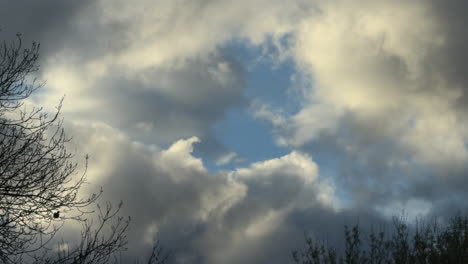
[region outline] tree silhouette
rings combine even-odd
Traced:
[[[42,108],[32,107],[27,108],[24,103],[42,85],[31,79],[32,73],[38,70],[39,44],[33,43],[29,48],[24,48],[19,34],[16,41],[0,43],[0,263],[20,263],[24,261],[32,261],[38,263],[109,263],[116,253],[126,249],[126,235],[130,219],[118,215],[121,205],[114,208],[108,202],[102,209],[99,205],[96,211],[88,211],[89,206],[95,204],[100,193],[83,197],[78,193],[86,179],[86,170],[79,175],[77,171],[77,164],[72,161],[73,155],[67,151],[66,144],[70,139],[65,135],[60,115],[61,101],[52,117],[48,116]],[[83,227],[80,240],[76,246],[56,253],[48,246],[66,220],[79,222]],[[164,262],[159,245],[157,243],[147,263],[160,263]],[[87,168],[87,156],[85,160]]]
[[[343,254],[338,254],[337,247],[326,245],[309,238],[306,241],[306,247],[302,250],[293,252],[292,256],[295,262],[299,264],[335,264],[339,263],[354,264],[449,264],[468,263],[468,216],[459,214],[456,214],[445,223],[441,223],[435,220],[430,221],[420,220],[416,223],[415,229],[411,232],[409,227],[402,218],[394,218],[393,224],[393,228],[390,234],[386,235],[384,231],[380,232],[372,232],[367,236],[363,236],[361,228],[356,225],[350,229],[345,225],[345,246]]]

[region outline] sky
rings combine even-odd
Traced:
[[[158,239],[173,253],[169,263],[289,263],[291,251],[304,244],[304,233],[316,238],[340,236],[343,225],[361,222],[378,223],[405,212],[409,219],[426,215],[446,216],[465,209],[468,196],[467,166],[468,162],[468,103],[468,51],[467,2],[460,0],[393,0],[289,0],[158,0],[1,1],[0,6],[0,37],[11,41],[19,31],[25,44],[35,40],[41,44],[40,69],[35,76],[46,84],[28,102],[52,113],[64,95],[62,117],[78,162],[86,155],[90,155],[86,193],[103,186],[105,200],[124,201],[123,214],[132,216],[129,254],[140,255]]]

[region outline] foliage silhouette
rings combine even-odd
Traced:
[[[468,263],[468,215],[456,214],[445,223],[441,223],[434,219],[432,221],[418,220],[412,232],[403,218],[393,218],[393,230],[388,236],[384,231],[378,232],[370,232],[369,236],[364,236],[361,228],[357,225],[350,229],[345,225],[345,243],[344,254],[338,254],[337,247],[326,245],[309,238],[306,239],[306,247],[302,250],[293,252],[292,257],[297,264],[335,264],[339,263],[352,264],[449,264]]]

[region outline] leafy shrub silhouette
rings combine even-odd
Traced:
[[[337,247],[326,245],[310,238],[306,239],[305,249],[291,253],[296,264],[335,264],[339,263],[352,264],[455,264],[468,263],[468,217],[459,213],[444,223],[438,222],[435,218],[430,221],[418,219],[412,232],[403,218],[393,218],[393,230],[388,236],[384,231],[378,232],[371,232],[366,237],[358,225],[351,227],[345,226],[344,236],[345,240],[344,252],[339,255]]]

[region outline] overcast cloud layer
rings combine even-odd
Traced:
[[[1,38],[13,39],[15,32],[21,32],[25,41],[36,40],[42,44],[40,78],[48,82],[31,102],[53,110],[61,98],[66,95],[63,111],[68,132],[73,138],[79,154],[87,153],[91,156],[88,177],[93,186],[104,186],[106,200],[125,201],[124,214],[132,215],[134,221],[130,239],[134,249],[145,250],[158,238],[175,253],[170,263],[288,263],[290,250],[302,245],[304,232],[319,236],[329,232],[333,237],[344,223],[351,224],[358,217],[374,222],[405,210],[412,216],[419,214],[445,215],[466,207],[468,184],[466,173],[468,161],[467,95],[468,23],[464,10],[468,7],[462,0],[375,1],[319,0],[306,1],[258,0],[243,1],[120,0],[75,1],[46,0],[42,1],[0,1]],[[289,154],[264,161],[247,161],[231,170],[207,169],[204,159],[226,164],[236,160],[237,154],[219,142],[213,134],[213,127],[225,119],[227,111],[234,108],[247,109],[257,121],[269,123],[276,144],[289,150]],[[273,106],[245,95],[249,68],[227,46],[234,42],[249,47],[274,47],[274,54],[257,54],[268,57],[272,68],[286,61],[293,63],[294,71],[288,91],[292,95],[284,104],[297,104],[298,111],[290,113],[282,106]],[[193,149],[204,145],[201,157],[194,157]]]

